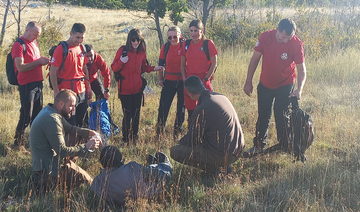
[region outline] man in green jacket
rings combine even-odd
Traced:
[[[87,138],[97,135],[95,131],[78,127],[70,124],[64,118],[70,118],[76,106],[76,93],[68,89],[64,89],[57,94],[54,104],[49,104],[44,108],[40,112],[33,122],[30,132],[30,146],[32,158],[32,166],[35,172],[32,179],[37,191],[41,191],[46,190],[49,186],[54,185],[58,177],[62,180],[66,179],[67,183],[72,182],[71,186],[86,182],[91,184],[92,178],[82,169],[70,160],[65,160],[65,166],[60,159],[70,156],[78,156],[83,157],[89,152],[101,146],[101,140],[91,138],[87,143],[69,147],[65,143],[65,134]],[[70,184],[66,184],[69,190]]]

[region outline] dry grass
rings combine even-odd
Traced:
[[[133,211],[345,211],[356,211],[360,210],[359,131],[360,123],[358,74],[360,53],[354,50],[327,55],[315,61],[307,57],[308,78],[300,105],[313,116],[316,127],[316,136],[314,144],[307,152],[307,164],[293,163],[291,156],[284,154],[278,154],[250,159],[241,159],[233,165],[233,174],[223,179],[215,179],[204,178],[198,170],[175,163],[173,176],[167,188],[167,193],[162,201],[129,201],[127,209]],[[28,179],[32,171],[29,157],[9,148],[19,115],[19,96],[15,88],[7,84],[4,72],[0,72],[1,120],[0,129],[0,207],[5,208],[5,204],[10,202],[9,195],[16,201],[12,206],[7,206],[6,211],[60,211],[64,210],[77,211],[102,211],[101,207],[91,208],[87,198],[88,190],[87,186],[74,190],[71,196],[67,197],[58,192],[50,193],[46,197],[29,201]],[[64,35],[74,22],[83,22],[88,29],[84,43],[92,43],[97,51],[101,51],[107,62],[111,63],[118,47],[124,44],[126,33],[116,33],[126,27],[117,25],[129,21],[131,25],[143,29],[148,45],[148,53],[152,63],[156,64],[158,53],[158,41],[155,33],[145,27],[154,25],[151,19],[137,19],[126,10],[116,11],[70,7],[70,11],[63,11],[64,6],[54,6],[52,15],[58,18],[65,18]],[[237,111],[245,135],[247,147],[251,147],[257,113],[257,105],[256,94],[249,98],[242,91],[251,54],[234,47],[226,49],[219,49],[219,65],[214,83],[215,90],[228,96]],[[140,128],[140,143],[136,146],[123,146],[118,135],[112,139],[112,143],[120,148],[127,162],[134,160],[145,164],[145,154],[160,150],[169,154],[169,149],[174,143],[172,139],[172,129],[175,113],[173,105],[167,125],[165,135],[158,141],[154,140],[157,112],[160,90],[155,84],[156,74],[152,73],[146,76],[151,87],[156,91],[155,95],[147,96],[145,105],[142,109]],[[122,115],[120,102],[116,97],[116,84],[111,87],[112,96],[109,102],[115,123],[121,124]],[[23,16],[23,23],[32,20],[42,20],[46,18],[47,8],[29,9]],[[100,153],[96,152],[90,160],[81,164],[92,176],[97,176],[100,165],[97,160]],[[4,45],[8,45],[16,33],[13,25],[7,32]],[[269,138],[271,144],[277,140],[273,121],[270,126]],[[44,92],[44,103],[52,102],[52,91],[46,88]],[[260,75],[257,71],[254,81],[254,86]],[[110,207],[109,211],[121,211],[121,209]],[[4,66],[3,54],[0,63]],[[71,204],[64,206],[65,200]]]

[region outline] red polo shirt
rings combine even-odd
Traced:
[[[20,38],[25,42],[26,48],[26,53],[24,56],[23,52],[23,48],[21,44],[22,43],[16,42],[14,43],[11,50],[11,54],[13,59],[17,57],[23,58],[25,64],[30,63],[40,58],[40,52],[38,44],[36,40],[35,40],[31,42],[21,36]],[[42,67],[43,66],[39,65],[34,68],[28,71],[24,72],[19,72],[17,76],[18,82],[19,85],[23,85],[29,83],[39,81],[43,81]],[[18,71],[14,62],[15,71],[17,72]]]

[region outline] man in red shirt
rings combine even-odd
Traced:
[[[50,73],[50,77],[54,92],[54,99],[58,92],[63,89],[69,89],[74,91],[77,95],[77,103],[75,113],[68,121],[71,125],[82,126],[85,115],[87,111],[88,105],[88,101],[90,102],[92,97],[92,93],[90,85],[89,78],[88,70],[85,64],[87,64],[88,60],[84,55],[85,49],[82,49],[81,44],[84,38],[86,29],[82,23],[75,23],[71,29],[70,36],[66,43],[68,46],[68,52],[65,60],[63,64],[63,45],[58,45],[54,52],[51,62]]]
[[[110,70],[106,64],[105,60],[101,57],[101,55],[94,51],[92,45],[87,44],[85,45],[86,51],[86,55],[89,61],[87,64],[87,68],[89,72],[90,83],[92,91],[95,93],[96,99],[97,100],[103,99],[104,98],[109,99],[110,95],[109,91],[110,81]],[[98,77],[98,70],[100,70],[104,80],[104,86],[101,81]]]
[[[289,120],[283,115],[290,105],[290,97],[295,96],[300,99],[303,88],[306,78],[306,71],[303,46],[302,41],[295,35],[296,25],[294,21],[290,19],[284,19],[280,21],[277,29],[266,32],[261,35],[256,44],[253,55],[249,64],[247,78],[244,87],[244,91],[249,97],[253,90],[252,79],[260,59],[262,56],[262,69],[260,77],[260,81],[257,88],[258,98],[258,119],[256,125],[256,134],[253,140],[254,147],[244,153],[244,157],[250,157],[262,152],[265,145],[266,145],[267,133],[271,116],[272,107],[274,107],[274,111],[277,134],[277,138],[284,149],[286,146],[286,132],[285,127]],[[295,80],[296,76],[295,67],[298,73],[297,80],[297,89],[294,91]]]
[[[37,40],[38,37],[41,33],[41,26],[39,23],[32,21],[27,24],[24,34],[20,38],[26,44],[26,51],[24,51],[22,44],[19,42],[15,42],[12,47],[11,54],[14,61],[15,70],[17,73],[18,87],[20,95],[21,106],[20,113],[20,118],[16,130],[14,140],[15,138],[14,144],[17,148],[23,146],[23,137],[25,128],[33,121],[42,108],[43,100],[43,96],[42,92],[43,86],[42,80],[43,82],[42,66],[49,64],[49,58],[40,56],[40,52]]]

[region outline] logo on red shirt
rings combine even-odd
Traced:
[[[283,60],[287,60],[288,58],[288,54],[286,53],[282,53],[281,56],[282,61]]]
[[[201,46],[200,49],[200,51],[204,51],[203,46]]]

